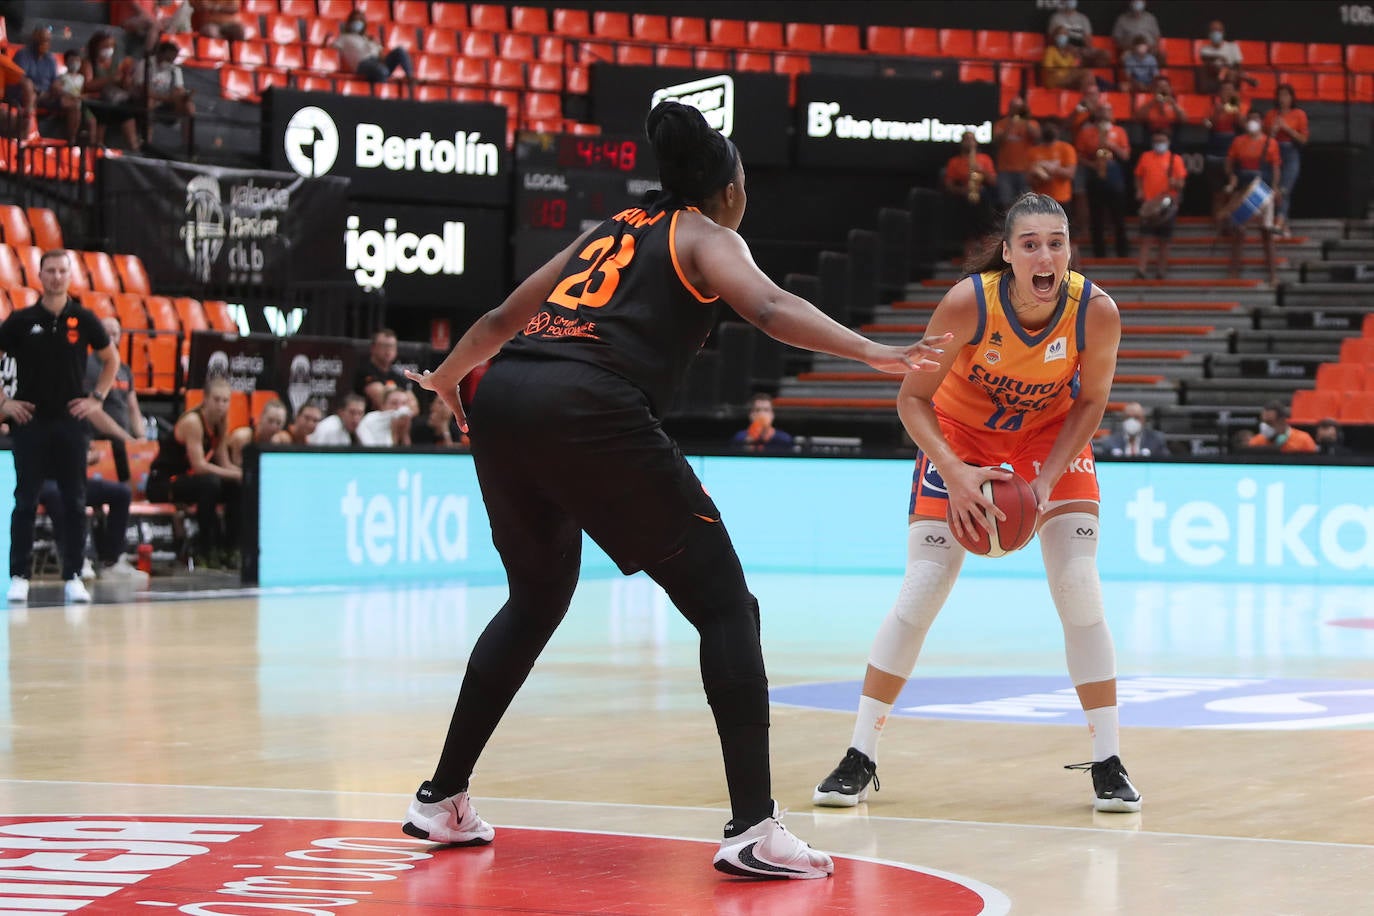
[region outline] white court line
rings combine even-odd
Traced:
[[[393,793],[259,787],[9,779],[0,779],[0,785],[40,785],[64,787],[109,787],[255,793],[273,793],[409,800],[411,796]],[[927,818],[910,818],[885,815],[865,815],[864,820],[888,822],[895,824],[923,824],[1056,832],[1061,831],[1099,833],[1120,836],[1123,832],[1118,828],[1030,824]],[[479,795],[474,796],[477,800],[554,807],[590,807],[636,811],[666,811],[670,812],[728,814],[728,809],[686,806],[649,805]],[[1368,844],[1142,830],[1138,835],[1170,839],[1188,839],[1367,850],[1374,847],[1374,843]],[[816,819],[845,819],[847,815],[786,809],[791,813]],[[339,819],[384,822],[392,820],[348,817]],[[48,812],[45,816],[70,815],[70,810]],[[255,818],[259,815],[215,815]],[[557,829],[561,828],[532,827],[528,829]]]

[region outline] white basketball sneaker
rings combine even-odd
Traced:
[[[437,796],[429,781],[424,781],[410,804],[402,830],[409,836],[444,844],[463,846],[486,845],[494,838],[494,829],[477,815],[466,791],[443,798]]]
[[[726,835],[712,861],[716,870],[733,876],[760,879],[809,879],[830,877],[835,867],[829,855],[815,850],[789,832],[780,820],[781,814],[774,803],[774,815],[739,833],[731,836],[733,821],[726,828]]]

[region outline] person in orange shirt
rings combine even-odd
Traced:
[[[1060,129],[1054,123],[1047,123],[1042,128],[1039,141],[1027,151],[1027,177],[1031,190],[1052,197],[1068,212],[1071,208],[1073,197],[1073,179],[1078,159],[1073,145],[1060,139]]]
[[[1185,115],[1174,96],[1168,77],[1161,75],[1154,81],[1152,94],[1148,100],[1138,107],[1135,113],[1135,120],[1142,122],[1146,130],[1152,134],[1157,131],[1165,131],[1172,142],[1178,126],[1186,120]]]
[[[1270,285],[1277,285],[1274,243],[1274,212],[1277,198],[1281,198],[1283,192],[1280,183],[1280,161],[1278,145],[1273,138],[1262,133],[1262,119],[1258,113],[1250,112],[1245,119],[1245,132],[1232,141],[1225,163],[1227,182],[1224,193],[1231,196],[1239,190],[1243,193],[1256,178],[1268,182],[1273,194],[1257,212]],[[1237,279],[1241,274],[1242,253],[1248,226],[1231,224],[1228,228],[1232,231],[1232,252],[1229,276]]]
[[[1037,506],[1037,533],[1049,588],[1062,624],[1068,672],[1089,727],[1093,762],[1072,767],[1091,770],[1096,812],[1140,812],[1142,799],[1121,763],[1115,654],[1097,569],[1100,494],[1090,445],[1110,398],[1121,334],[1121,318],[1112,297],[1069,265],[1070,245],[1066,214],[1052,198],[1028,192],[1009,209],[1001,231],[938,304],[929,321],[929,331],[952,335],[933,372],[911,373],[896,398],[900,420],[918,448],[908,506],[907,566],[903,583],[872,644],[850,743],[840,764],[814,788],[813,805],[853,808],[875,788],[878,744],[918,660],[925,638],[960,573],[965,551],[954,536],[975,527],[991,530],[1002,515],[982,488],[984,483],[1017,474],[1030,483]]]
[[[1085,172],[1090,228],[1094,258],[1106,257],[1106,220],[1111,217],[1117,257],[1128,258],[1129,244],[1125,227],[1126,197],[1126,164],[1130,158],[1130,146],[1125,130],[1114,122],[1112,104],[1105,102],[1098,107],[1095,119],[1080,128],[1074,141],[1079,161]]]
[[[949,159],[944,172],[943,184],[949,223],[963,248],[963,256],[966,261],[971,255],[977,239],[987,232],[993,221],[995,188],[997,179],[997,170],[990,156],[978,151],[978,143],[973,133],[969,131],[962,135],[959,153]]]
[[[1137,202],[1143,206],[1148,202],[1154,201],[1163,217],[1156,220],[1142,218],[1140,229],[1141,238],[1139,259],[1136,272],[1137,278],[1144,279],[1152,248],[1158,244],[1157,278],[1165,279],[1167,275],[1168,250],[1186,178],[1186,167],[1181,157],[1170,149],[1169,133],[1163,130],[1157,130],[1152,133],[1152,148],[1140,156],[1135,170]]]
[[[993,125],[993,141],[997,149],[996,162],[998,191],[1001,207],[1009,207],[1027,188],[1028,152],[1040,138],[1041,126],[1037,120],[1030,118],[1028,106],[1024,97],[1016,97],[1009,105],[1007,115]]]
[[[1306,112],[1296,107],[1295,93],[1291,84],[1283,83],[1276,88],[1275,107],[1265,114],[1263,122],[1263,132],[1278,142],[1280,161],[1280,187],[1283,193],[1276,206],[1276,224],[1283,237],[1289,237],[1288,215],[1292,190],[1300,172],[1300,155],[1299,148],[1307,143],[1309,138],[1308,118]]]
[[[1315,453],[1319,450],[1314,439],[1306,432],[1288,425],[1288,409],[1282,402],[1274,401],[1266,405],[1262,411],[1259,432],[1249,439],[1248,448],[1256,450],[1275,451],[1282,453]]]

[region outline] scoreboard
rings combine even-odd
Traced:
[[[516,143],[515,181],[514,280],[516,284],[588,229],[625,208],[639,203],[646,191],[659,187],[656,164],[647,138],[609,134],[591,136],[562,134],[524,134]]]

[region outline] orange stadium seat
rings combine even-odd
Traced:
[[[1197,61],[1191,39],[1176,37],[1161,37],[1158,46],[1170,67],[1187,67],[1195,65]]]
[[[903,43],[902,28],[894,26],[868,26],[865,33],[865,46],[868,52],[889,56],[899,56],[906,53]]]
[[[41,289],[42,285],[39,278],[41,250],[35,246],[26,244],[13,246],[22,266],[25,279],[24,285],[37,290]]]
[[[708,40],[708,29],[706,19],[700,17],[680,16],[672,16],[669,21],[669,32],[670,40],[676,43],[700,46],[706,44]]]
[[[1306,62],[1308,66],[1324,68],[1339,68],[1343,66],[1343,45],[1334,43],[1309,43],[1306,47]]]
[[[978,30],[974,37],[974,55],[980,59],[997,60],[1005,60],[1012,57],[1012,33],[1004,31],[992,30]]]
[[[938,30],[939,36],[939,49],[941,57],[966,58],[975,57],[975,34],[973,30],[944,28]]]
[[[0,286],[0,321],[7,319],[14,310],[8,291],[4,288]]]
[[[1374,312],[1365,315],[1362,324],[1362,336],[1367,337],[1374,337]]]
[[[513,31],[536,34],[542,34],[549,31],[549,20],[547,10],[539,7],[531,7],[515,6],[510,9],[510,27]]]
[[[144,305],[144,296],[136,293],[119,293],[112,296],[115,307],[121,323],[126,329],[137,330],[148,329],[149,323],[146,309]]]
[[[1316,72],[1286,71],[1278,75],[1279,82],[1285,82],[1291,85],[1297,97],[1303,99],[1312,98],[1316,92]]]
[[[392,7],[392,17],[395,22],[417,27],[424,28],[430,26],[430,4],[425,0],[393,0]]]
[[[782,23],[773,21],[747,21],[746,26],[746,38],[747,46],[754,49],[771,51],[784,49],[786,45]]]
[[[1363,424],[1374,423],[1374,391],[1361,391],[1347,394],[1342,400],[1338,419],[1345,423],[1359,423]]]
[[[25,308],[36,304],[42,294],[37,290],[28,287],[20,286],[18,287],[10,287],[8,291],[12,307],[16,309]]]
[[[89,277],[91,290],[98,292],[115,293],[121,291],[121,286],[116,268],[110,255],[102,251],[84,251],[81,256]]]
[[[1365,387],[1366,367],[1363,363],[1342,362],[1338,363],[1326,363],[1319,366],[1316,373],[1316,390],[1343,391],[1361,390]]]
[[[200,301],[187,297],[179,297],[172,300],[173,306],[176,310],[183,332],[181,354],[183,358],[188,356],[192,334],[198,331],[207,331],[211,330]]]
[[[786,47],[790,50],[799,51],[820,51],[825,48],[823,27],[816,23],[787,23],[784,30]]]
[[[1242,39],[1235,42],[1241,53],[1244,65],[1247,69],[1264,67],[1269,65],[1268,54],[1268,43],[1261,40],[1246,40]]]
[[[746,24],[743,20],[729,19],[711,19],[709,25],[710,44],[720,47],[739,48],[747,46],[747,35]]]
[[[1346,46],[1346,65],[1350,70],[1362,73],[1369,73],[1374,72],[1374,45],[1360,45],[1352,44]]]
[[[1374,364],[1374,338],[1361,336],[1359,337],[1350,337],[1343,340],[1340,346],[1339,359],[1340,363],[1367,364]]]
[[[552,16],[552,31],[557,34],[568,38],[591,37],[591,17],[587,10],[554,9]]]
[[[1043,57],[1044,47],[1044,37],[1041,33],[1029,32],[1012,32],[1011,37],[1011,58],[1018,60],[1029,60],[1038,61]]]
[[[296,17],[317,15],[318,9],[314,0],[278,0],[279,11],[283,14],[297,16]]]
[[[1294,392],[1290,408],[1290,421],[1296,423],[1314,423],[1326,417],[1336,417],[1340,414],[1341,403],[1344,397],[1343,392],[1305,389]]]
[[[228,304],[222,300],[205,300],[201,303],[212,330],[235,334],[239,334],[239,328],[237,322],[230,313]]]
[[[103,319],[109,317],[118,319],[118,314],[109,293],[94,291],[81,293],[80,298],[82,306]]]
[[[31,228],[26,214],[23,208],[12,204],[0,204],[0,239],[13,246],[30,245],[34,244]]]
[[[1288,67],[1301,67],[1307,64],[1306,45],[1297,42],[1275,41],[1269,44],[1268,59],[1271,66],[1279,68]]]
[[[1313,98],[1320,101],[1342,102],[1346,101],[1349,90],[1346,73],[1316,73],[1315,78],[1315,91]]]
[[[64,247],[62,231],[56,213],[52,209],[44,207],[27,207],[26,212],[31,232],[33,244],[44,250],[50,250]]]
[[[333,92],[347,96],[368,96],[377,95],[381,97],[387,97],[385,93],[388,87],[383,82],[375,85],[363,79],[340,78],[332,80]]]
[[[150,282],[141,258],[133,254],[116,254],[112,258],[124,292],[145,295],[151,294]]]
[[[21,287],[26,285],[22,262],[13,247],[6,243],[0,243],[0,287]]]
[[[1351,78],[1351,101],[1366,103],[1374,102],[1374,75],[1366,73],[1352,73]]]
[[[669,41],[668,17],[664,15],[656,14],[636,13],[631,17],[630,26],[631,37],[638,41],[660,44]]]
[[[582,64],[589,65],[599,62],[614,62],[616,44],[610,42],[592,41],[579,41],[575,47],[576,62]]]
[[[89,275],[83,261],[84,252],[69,249],[70,276],[69,289],[73,294],[89,291],[93,289]]]

